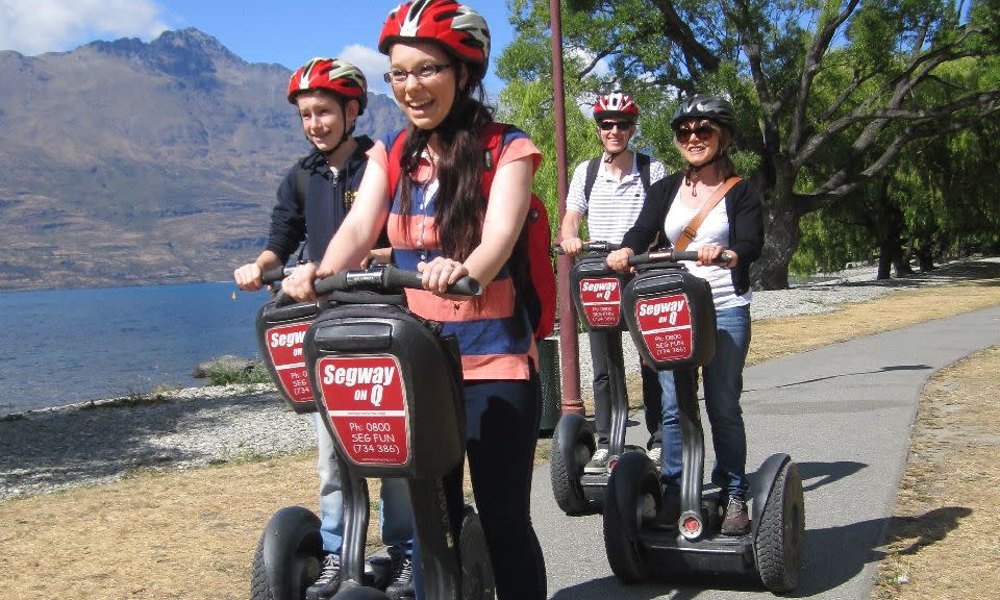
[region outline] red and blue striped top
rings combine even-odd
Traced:
[[[530,377],[528,357],[537,362],[537,351],[526,312],[516,303],[513,283],[506,265],[478,298],[458,303],[423,290],[406,290],[409,308],[420,317],[443,323],[443,334],[455,334],[460,349],[464,378],[468,380],[526,380]],[[387,225],[388,234],[395,262],[400,268],[415,270],[418,262],[431,260],[442,254],[434,215],[437,186],[433,165],[426,154],[413,177],[414,185],[411,191],[411,215],[400,215],[400,196],[395,190]],[[536,171],[542,160],[541,153],[525,133],[510,126],[506,130],[497,167],[529,157]],[[390,135],[376,143],[368,157],[388,171],[388,146],[396,136]],[[503,199],[493,197],[489,201],[495,202]]]

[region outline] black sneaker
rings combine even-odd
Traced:
[[[340,559],[337,554],[331,553],[326,555],[321,566],[321,571],[318,579],[307,589],[305,594],[306,600],[325,600],[333,596],[338,590],[340,583],[340,574],[341,568]]]
[[[411,557],[406,556],[392,558],[392,579],[385,591],[388,596],[393,600],[411,600],[415,599],[415,592],[412,579],[412,571],[413,567]]]
[[[746,503],[742,497],[733,496],[729,496],[721,529],[722,535],[733,536],[738,536],[748,533],[750,529],[750,521]]]
[[[593,455],[588,463],[584,467],[584,473],[606,473],[610,456],[608,448],[598,448]]]

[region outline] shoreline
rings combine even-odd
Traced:
[[[194,387],[161,392],[144,399],[130,396],[29,410],[0,417],[0,501],[120,480],[136,470],[162,471],[197,467],[243,459],[282,455],[310,449],[315,446],[315,426],[310,415],[298,415],[286,407],[271,383],[260,384]],[[830,311],[840,304],[866,302],[891,291],[952,283],[972,278],[966,271],[977,266],[964,261],[911,277],[881,281],[864,280],[872,275],[852,270],[851,276],[769,292],[756,292],[751,306],[755,321]],[[587,336],[580,336],[580,381],[590,381]],[[626,369],[638,367],[634,351],[626,356]],[[978,265],[995,270],[1000,266],[1000,258],[990,258],[991,265]]]

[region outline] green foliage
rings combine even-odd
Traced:
[[[250,368],[246,368],[223,365],[212,366],[206,370],[206,377],[208,385],[217,386],[236,384],[247,384],[268,383],[272,381],[266,368],[260,363],[255,363]]]
[[[968,132],[985,121],[995,133],[1000,87],[1000,9],[996,0],[871,0],[852,5],[833,0],[738,2],[731,0],[573,0],[562,3],[562,26],[569,168],[599,151],[588,116],[578,111],[597,95],[619,88],[636,98],[642,110],[635,147],[649,150],[671,168],[681,168],[668,125],[678,99],[698,91],[728,96],[739,114],[735,159],[740,172],[755,179],[765,194],[768,268],[802,271],[843,267],[843,262],[869,259],[900,221],[907,244],[931,235],[941,251],[969,244],[995,245],[996,186],[980,175],[963,181],[961,202],[950,198],[955,175],[989,163],[965,155],[977,152],[995,160],[995,150],[981,151],[995,139]],[[502,96],[511,121],[526,129],[548,158],[535,183],[554,208],[556,180],[548,1],[511,0],[518,38],[497,61],[500,76],[511,83]],[[909,147],[927,143],[948,144],[956,164],[911,164]]]

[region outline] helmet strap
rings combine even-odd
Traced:
[[[722,159],[724,153],[718,152],[713,158],[706,162],[700,165],[693,165],[689,163],[685,169],[684,174],[684,182],[688,187],[693,185],[692,176],[696,174],[703,169],[717,162]],[[696,194],[692,186],[692,196],[696,196]]]
[[[612,163],[616,158],[628,150],[628,146],[622,150],[618,152],[614,153],[610,153],[605,150],[605,155],[604,162],[608,164]]]
[[[320,151],[324,158],[328,158],[336,152],[347,140],[351,139],[353,133],[355,129],[355,123],[352,123],[349,128],[346,124],[347,112],[347,104],[348,100],[344,98],[340,98],[343,119],[344,123],[343,127],[344,131],[338,143],[331,149],[324,151]]]

